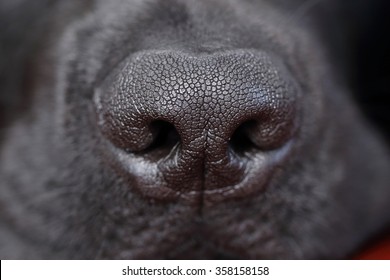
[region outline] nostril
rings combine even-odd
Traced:
[[[235,152],[242,155],[253,150],[258,149],[260,148],[258,147],[257,147],[255,143],[253,143],[248,134],[248,130],[252,129],[255,125],[257,121],[251,120],[245,122],[238,127],[233,134],[229,142],[229,145],[232,149]]]
[[[255,150],[263,150],[261,151],[273,150],[282,146],[290,139],[294,132],[295,128],[294,122],[292,119],[282,120],[284,119],[268,120],[265,119],[261,120],[251,120],[243,122],[235,131],[230,140],[230,145],[233,150],[239,154],[243,154]]]
[[[149,128],[153,136],[153,139],[150,145],[143,150],[142,150],[134,154],[139,154],[148,155],[152,157],[157,160],[165,156],[170,153],[173,148],[180,143],[180,137],[174,125],[168,122],[160,120],[157,120],[152,122],[149,126]]]

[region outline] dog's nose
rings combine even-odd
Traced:
[[[297,127],[296,101],[297,97],[296,90],[285,68],[276,64],[270,57],[261,52],[238,50],[201,55],[164,51],[152,51],[134,54],[115,74],[107,78],[96,92],[95,99],[102,134],[111,142],[113,150],[123,172],[129,174],[129,178],[144,194],[158,198],[183,197],[188,199],[201,196],[211,201],[223,198],[244,196],[250,193],[253,188],[263,188],[272,174],[274,167],[286,152]],[[260,182],[252,182],[252,173],[264,173]]]

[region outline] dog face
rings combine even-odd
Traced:
[[[4,205],[20,234],[15,244],[24,254],[34,248],[33,257],[106,258],[343,258],[389,218],[383,210],[388,202],[389,160],[384,147],[361,117],[344,86],[335,77],[324,46],[315,29],[304,25],[282,5],[271,1],[128,1],[96,1],[83,7],[83,15],[62,26],[63,31],[42,55],[43,62],[37,68],[32,109],[7,132],[3,145],[2,166]]]

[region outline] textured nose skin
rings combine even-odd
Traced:
[[[226,199],[242,197],[265,187],[276,166],[282,162],[290,149],[293,136],[297,128],[297,94],[286,70],[274,62],[262,52],[245,50],[238,50],[217,53],[196,55],[184,53],[164,51],[151,51],[134,54],[96,90],[95,97],[99,127],[105,139],[109,140],[110,153],[113,157],[117,170],[128,177],[144,195],[160,199],[178,198],[194,202],[200,200],[212,203]]]

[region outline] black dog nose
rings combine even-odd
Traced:
[[[230,197],[245,196],[254,190],[263,188],[266,184],[279,160],[285,155],[297,126],[296,102],[297,95],[286,69],[276,63],[268,56],[261,52],[239,50],[201,55],[163,51],[144,52],[135,54],[115,73],[106,79],[102,86],[96,90],[95,99],[99,120],[99,126],[104,136],[112,145],[111,150],[122,174],[145,195],[165,199],[181,197],[192,201],[202,197],[207,200],[214,201]]]

